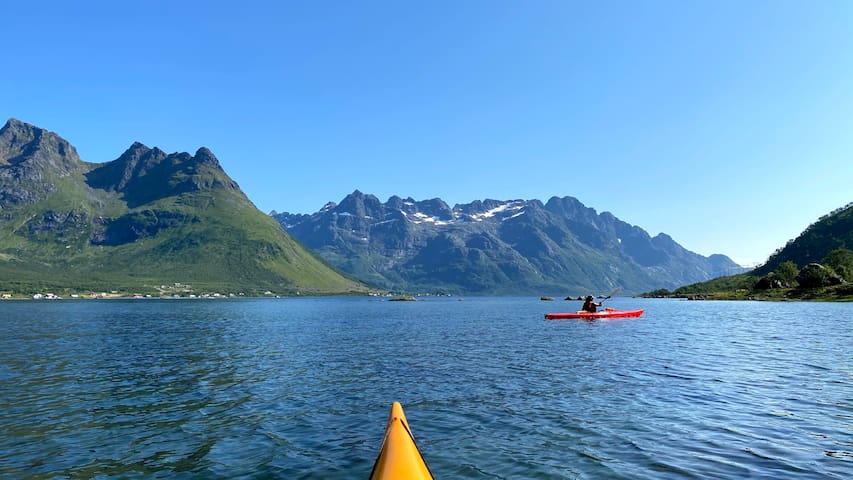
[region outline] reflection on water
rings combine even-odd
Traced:
[[[417,302],[387,302],[367,298],[315,299],[23,302],[0,302],[0,399],[0,478],[366,478],[379,447],[389,403],[400,400],[432,470],[440,478],[850,478],[853,465],[853,309],[847,304],[706,302],[614,299],[612,306],[647,308],[643,318],[595,322],[542,320],[547,308],[576,306],[524,298],[429,299]]]

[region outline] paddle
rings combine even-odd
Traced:
[[[621,287],[617,287],[610,295],[608,295],[601,300],[600,304],[603,306],[603,302],[608,299],[609,299],[614,295],[616,295],[621,292]]]

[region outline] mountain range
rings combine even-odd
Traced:
[[[57,134],[11,118],[0,130],[0,291],[140,291],[163,294],[178,290],[290,294],[366,293],[364,285],[337,272],[290,237],[272,218],[259,211],[225,172],[212,152],[203,146],[194,153],[170,153],[135,142],[117,159],[101,164],[82,161],[73,146]]]
[[[393,196],[386,202],[355,190],[338,204],[330,203],[314,214],[261,213],[225,172],[212,152],[204,146],[193,153],[170,153],[135,142],[115,160],[101,164],[83,161],[73,146],[57,134],[11,118],[0,130],[0,291],[140,291],[164,294],[178,289],[196,291],[238,291],[247,293],[306,294],[366,293],[368,285],[395,291],[476,294],[607,293],[619,289],[626,293],[676,287],[744,270],[724,255],[703,256],[686,250],[664,233],[652,237],[641,228],[622,221],[609,212],[598,213],[572,197],[554,197],[544,203],[538,200],[486,200],[450,207],[440,199],[420,201]]]
[[[652,237],[643,229],[620,220],[609,212],[598,213],[572,197],[553,197],[543,204],[540,200],[484,200],[450,207],[439,198],[420,201],[394,196],[383,203],[377,197],[356,190],[338,204],[331,202],[314,214],[270,213],[290,234],[337,268],[372,285],[391,290],[461,294],[536,294],[545,293],[578,295],[590,292],[613,292],[634,293],[689,284],[746,270],[724,255],[703,256],[685,249],[665,233]]]

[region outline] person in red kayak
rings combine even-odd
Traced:
[[[602,306],[602,302],[596,303],[595,304],[593,296],[589,295],[586,298],[582,308],[583,311],[594,313],[597,311],[597,307]]]

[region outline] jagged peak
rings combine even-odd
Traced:
[[[40,127],[11,117],[0,130],[0,134],[9,130],[20,132],[26,132],[32,135],[39,133],[49,133],[58,137],[56,134]]]
[[[152,150],[151,148],[140,142],[136,141],[119,157],[133,156],[138,157]]]
[[[211,150],[206,147],[202,146],[196,152],[194,158],[197,161],[201,163],[208,163],[219,167],[219,162],[218,160]]]
[[[55,133],[37,126],[11,117],[1,129],[0,127],[0,134],[3,134],[9,131],[26,134],[25,137],[26,141],[38,140],[41,141],[46,138],[50,139],[62,144],[71,145],[67,141]]]
[[[23,138],[17,139],[19,143],[26,143],[33,140],[40,135],[47,132],[47,131],[36,126],[13,118],[10,118],[2,128],[0,128],[0,135],[8,136],[11,132],[13,138],[23,134]]]
[[[393,209],[401,209],[403,206],[403,199],[400,197],[396,195],[392,195],[388,200],[386,204],[387,207]]]
[[[359,190],[355,190],[354,192],[348,195],[342,200],[340,205],[356,202],[357,203],[371,202],[369,203],[381,203],[378,198],[371,194],[365,194]]]
[[[557,205],[564,206],[572,206],[578,208],[589,208],[581,202],[576,198],[571,196],[565,196],[561,197],[557,196],[551,196],[545,204],[551,206]]]
[[[55,133],[11,117],[0,131],[0,164],[17,163],[25,162],[30,165],[39,168],[55,169],[61,175],[66,175],[80,166],[80,160],[75,148],[67,141]]]
[[[31,127],[32,128],[37,128],[32,125],[14,118],[9,118],[5,124],[0,130],[3,130],[11,128],[17,128],[15,129]]]
[[[120,157],[111,163],[120,168],[125,169],[125,177],[129,176],[132,170],[141,167],[137,166],[143,164],[157,163],[167,156],[163,151],[155,147],[153,149],[140,142],[136,141],[122,153]]]
[[[200,147],[193,156],[188,152],[175,152],[170,154],[166,152],[158,147],[149,147],[137,140],[120,156],[118,160],[128,163],[135,164],[141,161],[145,164],[151,165],[156,164],[167,159],[172,159],[179,162],[193,161],[202,164],[209,164],[220,168],[220,163],[215,155],[211,150],[206,147]]]

